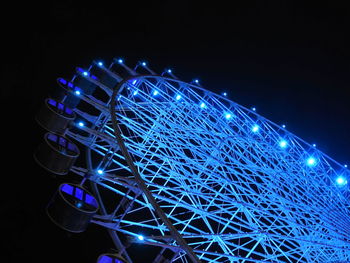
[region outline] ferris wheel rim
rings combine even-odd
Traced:
[[[214,96],[229,103],[235,107],[237,107],[249,113],[250,114],[255,115],[258,119],[268,123],[278,130],[282,130],[288,137],[291,137],[309,148],[315,151],[320,155],[326,159],[340,170],[348,171],[346,172],[350,173],[350,171],[345,164],[344,166],[324,152],[318,149],[312,144],[307,142],[295,134],[287,130],[286,128],[282,127],[274,122],[259,114],[254,110],[248,108],[242,105],[241,105],[234,101],[229,99],[225,96],[216,93],[206,89],[198,85],[184,81],[178,79],[155,74],[140,74],[138,75],[133,75],[125,78],[120,82],[119,82],[117,86],[113,88],[113,91],[111,98],[111,101],[115,101],[118,95],[122,90],[121,88],[131,80],[146,78],[156,78],[160,79],[184,84],[188,86],[209,94]],[[110,108],[110,117],[115,113]],[[114,90],[118,91],[114,94]]]
[[[120,92],[122,91],[123,85],[128,83],[129,81],[137,79],[146,78],[161,78],[162,80],[169,81],[173,81],[178,83],[182,83],[188,85],[188,87],[199,89],[207,93],[216,97],[220,97],[220,99],[223,99],[237,107],[246,111],[247,111],[257,117],[270,124],[275,128],[281,129],[282,128],[278,125],[256,113],[228,99],[217,94],[195,85],[176,79],[171,78],[167,78],[163,76],[155,75],[137,75],[135,76],[131,76],[125,79],[116,86],[113,91],[110,110],[110,114],[111,118],[115,118],[115,104],[114,104],[119,93]],[[288,134],[294,138],[310,147],[312,147],[307,143],[295,135],[283,129],[284,131],[288,132]],[[317,150],[322,156],[332,161],[339,166],[341,166],[341,165],[323,153],[321,151]]]

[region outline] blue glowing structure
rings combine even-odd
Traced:
[[[77,75],[70,81],[59,79],[59,83],[69,94],[61,101],[77,115],[79,120],[65,130],[64,136],[76,141],[83,147],[85,165],[69,167],[70,171],[82,177],[82,185],[86,180],[90,182],[100,210],[91,221],[108,229],[114,243],[127,262],[133,262],[133,252],[121,241],[123,236],[157,251],[153,262],[252,262],[350,262],[350,191],[347,183],[350,177],[349,170],[314,147],[286,130],[284,125],[275,124],[249,109],[229,100],[226,92],[219,95],[209,91],[193,83],[187,83],[174,78],[156,74],[145,64],[140,67],[128,67],[122,59],[116,59],[108,66],[95,63],[86,71],[77,71]],[[110,255],[102,255],[98,262],[113,262]],[[79,100],[70,98],[78,89]],[[135,70],[147,70],[149,74],[140,73]],[[62,192],[70,191],[67,185]],[[111,199],[110,192],[116,196]]]

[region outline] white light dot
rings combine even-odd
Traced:
[[[83,74],[84,76],[88,76],[88,72],[84,71]]]
[[[176,100],[180,100],[181,99],[181,95],[177,95],[176,98]]]
[[[255,133],[259,131],[260,127],[258,125],[255,125],[252,127],[252,131]]]
[[[76,90],[75,93],[75,95],[80,95],[82,93],[78,90]]]
[[[286,140],[282,140],[279,142],[279,146],[282,148],[286,148],[288,144]]]
[[[316,159],[314,157],[310,157],[306,160],[308,161],[306,161],[308,166],[315,166],[316,164]]]
[[[120,64],[123,63],[123,59],[118,59],[118,63]]]
[[[100,66],[103,66],[103,62],[98,62],[99,67]]]
[[[137,238],[141,241],[145,240],[143,239],[145,238],[141,235],[138,235]]]
[[[79,122],[78,124],[81,128],[82,126],[83,128],[84,124],[83,122]]]
[[[224,91],[223,96],[227,96],[227,93],[225,92]]]
[[[232,116],[232,114],[228,113],[226,115],[225,113],[225,118],[228,119],[230,119]]]
[[[336,183],[340,186],[345,186],[343,185],[347,184],[347,182],[346,178],[345,178],[342,176],[338,176],[336,179]]]
[[[102,175],[103,174],[103,170],[99,169],[97,171],[98,174]]]
[[[154,91],[153,92],[154,97],[155,96],[159,94],[160,93],[156,90]]]
[[[206,107],[205,103],[203,101],[200,105],[200,109],[201,107],[202,109]]]

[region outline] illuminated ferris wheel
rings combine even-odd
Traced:
[[[287,131],[284,126],[276,125],[255,112],[227,99],[226,94],[219,95],[202,88],[197,80],[187,83],[180,80],[169,69],[158,75],[144,62],[140,62],[133,68],[128,67],[122,59],[116,59],[108,66],[97,60],[88,69],[77,68],[76,75],[70,80],[59,78],[58,83],[62,91],[45,100],[45,104],[37,117],[38,123],[47,130],[43,143],[35,153],[35,158],[40,165],[54,174],[63,175],[69,173],[79,178],[79,182],[61,184],[57,192],[48,205],[47,212],[53,222],[70,232],[83,232],[91,222],[100,225],[108,230],[118,252],[102,254],[96,261],[100,263],[125,262],[135,262],[132,251],[134,244],[153,247],[149,251],[150,262],[350,262],[350,191],[347,184],[350,179],[349,170],[301,139]]]

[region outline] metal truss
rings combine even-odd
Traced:
[[[101,206],[101,213],[93,218],[93,222],[108,229],[117,247],[128,261],[133,261],[128,244],[141,243],[145,246],[153,246],[156,252],[152,262],[350,262],[350,194],[346,179],[350,179],[349,170],[293,134],[259,115],[255,112],[203,88],[197,83],[186,83],[177,79],[170,71],[158,75],[144,63],[139,63],[135,69],[130,68],[121,60],[116,60],[108,67],[97,61],[87,70],[78,69],[75,75],[98,87],[93,94],[87,95],[72,84],[69,93],[77,95],[82,102],[74,110],[78,116],[73,127],[65,135],[85,145],[86,159],[71,170],[89,180]],[[97,69],[117,84],[111,87],[93,73]],[[68,85],[69,81],[60,79],[58,83]],[[342,176],[344,184],[337,183],[338,176]],[[121,241],[123,236],[128,236],[127,242]]]

